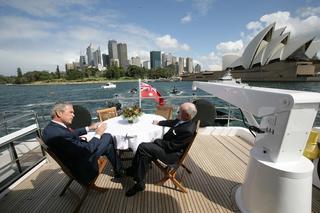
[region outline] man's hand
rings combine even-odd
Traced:
[[[95,133],[101,136],[105,131],[107,127],[106,123],[101,123],[101,125],[100,125],[96,128]]]
[[[153,123],[154,125],[158,125],[159,121],[158,120],[154,120]]]
[[[88,129],[93,131],[96,130],[101,123],[102,122],[99,122],[91,124],[88,128],[90,128]]]

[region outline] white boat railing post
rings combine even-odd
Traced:
[[[138,86],[139,98],[139,106],[141,109],[141,79],[139,78],[138,82]]]

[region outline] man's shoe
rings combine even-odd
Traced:
[[[134,196],[135,194],[141,191],[144,191],[145,189],[145,184],[140,184],[136,183],[132,188],[127,191],[125,195],[128,197]]]
[[[116,179],[120,178],[123,178],[125,175],[125,170],[121,169],[120,171],[116,172],[115,173],[114,178],[118,178]]]
[[[129,177],[134,177],[134,171],[132,167],[128,167],[130,168],[125,169],[125,175]]]

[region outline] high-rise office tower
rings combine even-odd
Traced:
[[[93,56],[93,51],[91,45],[92,45],[90,42],[90,44],[87,48],[86,50],[87,60],[89,67],[90,65],[93,66],[94,65]]]
[[[101,54],[100,47],[95,51],[93,53],[93,66],[94,66],[98,67],[99,63],[100,65],[102,64],[101,59]]]
[[[150,54],[150,59],[151,69],[155,70],[156,69],[161,67],[161,52],[159,51],[151,51]]]
[[[171,53],[167,54],[163,53],[162,56],[162,67],[169,66],[171,63],[172,65],[172,61],[173,55],[172,57]]]
[[[110,66],[110,62],[109,55],[105,54],[102,54],[103,67],[109,67]]]
[[[126,43],[118,43],[117,45],[118,57],[119,61],[119,65],[125,69],[127,68],[129,64],[128,63],[127,51],[127,47]]]
[[[184,70],[184,58],[180,57],[179,56],[178,68],[178,72],[179,76],[183,74]]]
[[[109,40],[108,45],[109,58],[112,59],[118,59],[117,43],[117,41],[113,40]]]
[[[193,59],[189,57],[187,57],[186,60],[186,69],[187,73],[193,73]]]

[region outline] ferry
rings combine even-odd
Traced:
[[[169,180],[163,187],[154,184],[162,178],[162,172],[155,166],[151,167],[146,178],[146,190],[130,198],[125,198],[125,191],[134,184],[128,177],[120,183],[113,182],[110,163],[104,174],[99,176],[98,181],[99,185],[110,188],[107,192],[90,191],[79,212],[242,212],[283,213],[320,212],[320,200],[319,179],[316,172],[317,160],[313,162],[303,156],[303,151],[313,124],[320,102],[320,93],[255,87],[241,84],[227,84],[216,82],[200,82],[194,81],[192,89],[199,89],[207,92],[209,96],[173,97],[191,101],[199,98],[210,99],[214,97],[222,100],[227,104],[220,107],[228,112],[228,116],[224,117],[227,121],[226,126],[209,126],[200,128],[199,132],[192,146],[185,163],[192,173],[187,173],[184,169],[178,170],[177,177],[187,189],[186,193],[177,190]],[[59,166],[43,152],[35,139],[45,125],[41,120],[50,121],[50,114],[31,111],[27,113],[17,112],[10,117],[8,113],[1,122],[1,126],[6,133],[0,138],[1,154],[1,183],[0,206],[1,212],[29,211],[36,212],[70,212],[74,210],[78,203],[77,195],[84,193],[82,187],[75,182],[70,185],[68,190],[63,197],[58,196],[68,179]],[[77,102],[81,104],[94,102],[86,100]],[[44,109],[48,109],[50,104],[43,104]],[[149,109],[143,109],[144,112],[155,112]],[[19,121],[19,129],[10,128],[15,127]],[[239,114],[241,108],[240,118],[233,117]],[[130,162],[124,162],[126,168]],[[102,105],[107,100],[101,100]],[[94,100],[95,104],[100,100]],[[24,123],[25,127],[21,128]]]

